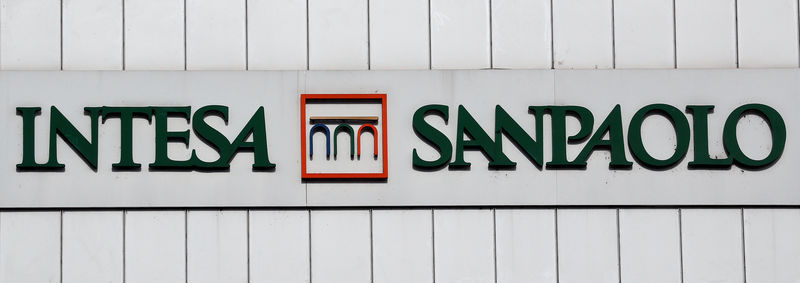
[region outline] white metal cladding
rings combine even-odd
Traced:
[[[419,1],[388,1],[366,0],[341,9],[370,9],[359,21],[343,24],[360,26],[340,30],[366,33],[366,51],[344,57],[322,45],[309,48],[308,9],[318,1],[292,0],[208,1],[152,0],[89,1],[79,0],[0,0],[0,70],[116,69],[139,70],[183,70],[192,65],[200,69],[309,69],[309,53],[322,52],[322,61],[344,60],[335,70],[366,60],[371,69],[486,68],[743,68],[798,68],[798,3],[794,0],[649,0],[643,1],[487,0],[460,6],[441,0]],[[617,282],[794,282],[800,278],[800,209],[620,209],[618,222],[610,221],[614,210],[588,208],[560,218],[566,209],[497,209],[494,216],[495,244],[475,243],[483,248],[495,247],[495,260],[472,259],[496,264],[492,267],[462,266],[464,275],[489,269],[497,273],[496,282],[566,282],[568,277],[578,282],[595,282],[605,277]],[[0,211],[0,282],[182,282],[200,275],[214,282],[308,282],[315,269],[310,256],[310,236],[327,237],[310,230],[309,210],[204,211],[188,222],[186,211],[163,210],[62,211]],[[474,278],[445,278],[437,271],[434,236],[442,227],[433,220],[439,210],[372,210],[372,241],[359,247],[371,246],[371,270],[351,269],[354,280],[370,273],[374,282],[432,282],[466,281]],[[186,245],[189,235],[210,227],[218,234],[194,236],[200,244],[211,240],[232,241],[231,245]],[[564,255],[564,241],[584,246],[600,242],[611,246],[600,249],[570,249],[581,255]],[[332,215],[333,222],[351,223],[353,213],[313,210]],[[582,222],[590,233],[603,232],[603,238],[566,232]],[[618,267],[601,270],[591,268],[597,259],[608,259]],[[220,12],[224,19],[189,18],[187,11],[196,15]],[[448,33],[453,18],[463,22],[464,31]],[[489,229],[481,223],[468,221],[460,230]],[[586,54],[572,50],[584,47],[562,43],[576,39],[590,51]],[[619,231],[617,245],[607,238],[610,231]],[[477,38],[479,42],[466,47],[455,43]],[[490,212],[464,211],[471,219]],[[328,15],[362,13],[358,11],[330,11]],[[574,25],[592,26],[590,30],[570,29]],[[585,261],[561,264],[566,257]],[[330,34],[332,27],[322,26],[318,32]],[[602,7],[583,11],[581,4]],[[587,32],[599,31],[599,37],[587,37]],[[488,15],[463,20],[463,15]],[[452,49],[431,46],[436,41]],[[242,234],[249,235],[243,249]],[[462,58],[447,63],[448,56]],[[554,62],[554,52],[562,62]]]
[[[798,5],[796,0],[639,0],[416,0],[412,1],[376,0],[325,1],[319,0],[240,0],[228,1],[198,0],[1,0],[0,7],[0,69],[7,70],[185,70],[277,70],[451,69],[518,68],[524,69],[687,68],[798,68]]]
[[[800,264],[800,209],[725,208],[661,209],[566,208],[552,209],[497,208],[492,209],[221,210],[31,211],[0,211],[0,282],[68,282],[177,282],[220,282],[310,282],[375,282],[545,282],[744,282],[796,282],[800,275],[796,267]]]

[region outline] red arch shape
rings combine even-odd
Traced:
[[[366,128],[368,128],[372,131],[374,138],[374,156],[378,156],[378,137],[377,130],[373,125],[369,124],[365,124],[361,126],[360,126],[357,132],[358,142],[357,152],[358,156],[361,156],[361,136],[363,132]]]

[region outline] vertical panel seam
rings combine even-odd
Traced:
[[[429,63],[428,69],[432,71],[432,24],[431,1],[433,0],[428,0],[428,65]],[[433,215],[433,210],[431,210],[431,211]],[[800,26],[800,21],[799,24]],[[800,53],[800,48],[799,51]]]
[[[122,213],[122,278],[123,276],[122,281],[124,283],[126,282],[126,220],[127,210],[123,210]]]
[[[676,69],[678,68],[677,61],[677,17],[676,4],[677,0],[672,0],[673,26],[673,60],[674,68]],[[800,49],[798,50],[799,54],[800,54]]]
[[[63,226],[64,210],[60,210],[59,229],[60,229],[59,234],[59,282],[63,282],[63,230],[64,232]]]
[[[310,21],[309,12],[310,8],[309,4],[310,0],[306,0],[306,54],[306,70],[310,70]],[[309,218],[310,216],[310,209],[309,211]],[[310,217],[309,219],[309,226],[310,224]]]
[[[556,282],[559,283],[560,281],[560,276],[559,255],[559,243],[558,222],[558,208],[554,208],[554,222],[555,250],[555,261],[556,273],[555,271],[556,278]]]
[[[683,240],[682,219],[682,209],[678,208],[678,218],[679,240],[679,247],[680,269],[680,275],[681,283],[685,282],[684,281],[684,268],[683,247]]]
[[[63,51],[64,47],[63,40],[64,42],[63,33],[63,26],[64,20],[63,22],[64,15],[63,11],[64,5],[63,0],[61,0],[60,3],[60,13],[59,26],[59,41],[60,45],[59,47],[60,55],[59,53],[60,59],[59,57],[60,70],[64,70],[64,53]]]
[[[493,232],[493,247],[494,277],[494,283],[497,283],[498,274],[497,267],[497,245],[496,214],[496,208],[494,208],[493,210],[492,208],[493,224],[492,230]]]
[[[121,0],[122,6],[121,5],[122,16],[121,20],[122,26],[122,51],[121,49],[122,55],[122,61],[121,59],[122,65],[122,71],[126,70],[126,52],[125,48],[126,42],[125,38],[126,34],[125,29],[125,1],[127,0]]]
[[[432,265],[432,283],[436,283],[436,256],[435,247],[436,243],[435,238],[435,210],[431,208],[431,243]]]
[[[184,22],[183,27],[183,32],[184,62],[184,70],[188,70],[188,47],[187,40],[188,42],[187,29],[187,20],[188,16],[187,1],[190,1],[188,0],[183,0],[183,6],[184,10],[183,21]]]
[[[312,253],[312,227],[311,223],[312,219],[312,214],[310,208],[308,211],[307,209],[308,217],[308,250],[309,276],[309,283],[313,282],[313,276]]]
[[[245,70],[249,70],[249,19],[248,4],[249,0],[243,0],[244,2],[245,14],[244,12],[245,32]],[[248,211],[248,220],[249,218],[249,209]],[[248,281],[249,283],[249,278]]]
[[[370,243],[369,241],[370,247],[370,282],[374,282],[374,250],[373,245],[374,247],[373,234],[373,211],[371,208],[369,211],[369,235]]]
[[[746,243],[745,234],[745,227],[744,212],[745,214],[744,208],[740,208],[740,223],[742,242],[741,240],[742,257],[743,271],[742,269],[743,275],[743,283],[747,283],[747,274],[746,253],[746,246],[745,241]]]
[[[2,5],[2,1],[0,1],[0,18],[2,18],[2,12],[3,10]],[[3,67],[2,60],[2,56],[0,56],[0,70],[6,69]],[[0,28],[0,42],[2,42],[2,28]],[[0,43],[0,54],[2,54],[2,46]],[[2,20],[0,20],[0,26],[2,26]]]
[[[795,3],[797,7],[796,11],[797,27],[797,32],[798,38],[797,38],[795,43],[799,44],[798,45],[798,67],[800,67],[800,0],[796,1],[795,2]]]
[[[550,45],[551,65],[551,69],[555,69],[554,44],[554,8],[553,3],[554,5],[554,0],[550,0]]]
[[[620,228],[620,209],[616,209],[616,236],[617,252],[617,256],[618,278],[618,282],[622,283],[622,276],[621,257],[621,253]]]
[[[371,70],[371,41],[370,43],[371,38],[370,7],[370,0],[366,0],[366,8],[367,16],[366,14],[367,24],[367,56],[367,70]],[[371,220],[372,210],[370,210],[370,218]]]
[[[494,51],[493,44],[493,27],[492,18],[493,20],[492,13],[492,0],[488,0],[489,8],[488,6],[489,34],[489,68],[492,69],[494,68],[493,63],[493,49]]]
[[[250,245],[251,237],[251,226],[250,228],[251,223],[250,216],[251,211],[249,208],[246,212],[246,237],[247,241],[246,245],[247,251],[247,282],[249,283],[251,280],[251,243]]]
[[[611,0],[611,18],[612,26],[611,24],[612,32],[612,69],[616,69],[616,44],[615,23],[615,4],[614,0]],[[618,213],[618,208],[617,210],[617,215]]]
[[[188,209],[184,211],[184,260],[185,282],[187,283],[189,282],[188,275]]]
[[[740,68],[739,47],[739,32],[738,11],[738,0],[734,0],[734,5],[735,27],[735,43],[736,69]]]

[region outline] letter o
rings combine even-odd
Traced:
[[[746,168],[756,169],[760,167],[766,166],[778,160],[782,154],[785,146],[786,136],[786,129],[784,121],[778,112],[774,109],[766,105],[760,104],[746,104],[735,109],[728,117],[725,123],[723,133],[723,140],[724,148],[736,163]],[[765,118],[770,127],[770,131],[772,136],[772,147],[768,156],[760,160],[754,160],[745,155],[738,142],[737,133],[737,127],[739,120],[748,112],[755,112]]]
[[[687,154],[690,137],[690,132],[688,120],[680,110],[672,106],[664,104],[652,104],[642,108],[635,113],[631,120],[628,131],[628,144],[634,157],[645,165],[652,167],[661,168],[669,167],[680,161]],[[677,145],[672,156],[667,159],[662,160],[652,157],[646,150],[642,141],[641,127],[644,119],[652,113],[663,114],[674,126],[676,133]]]

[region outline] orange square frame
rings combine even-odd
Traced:
[[[304,179],[388,179],[388,158],[387,135],[387,98],[386,94],[301,94],[300,114],[301,146],[301,177]],[[365,99],[376,100],[380,100],[382,112],[381,131],[383,161],[381,173],[308,173],[306,166],[306,151],[307,147],[306,122],[306,104],[308,100],[347,100],[349,99],[357,99],[361,100]]]

